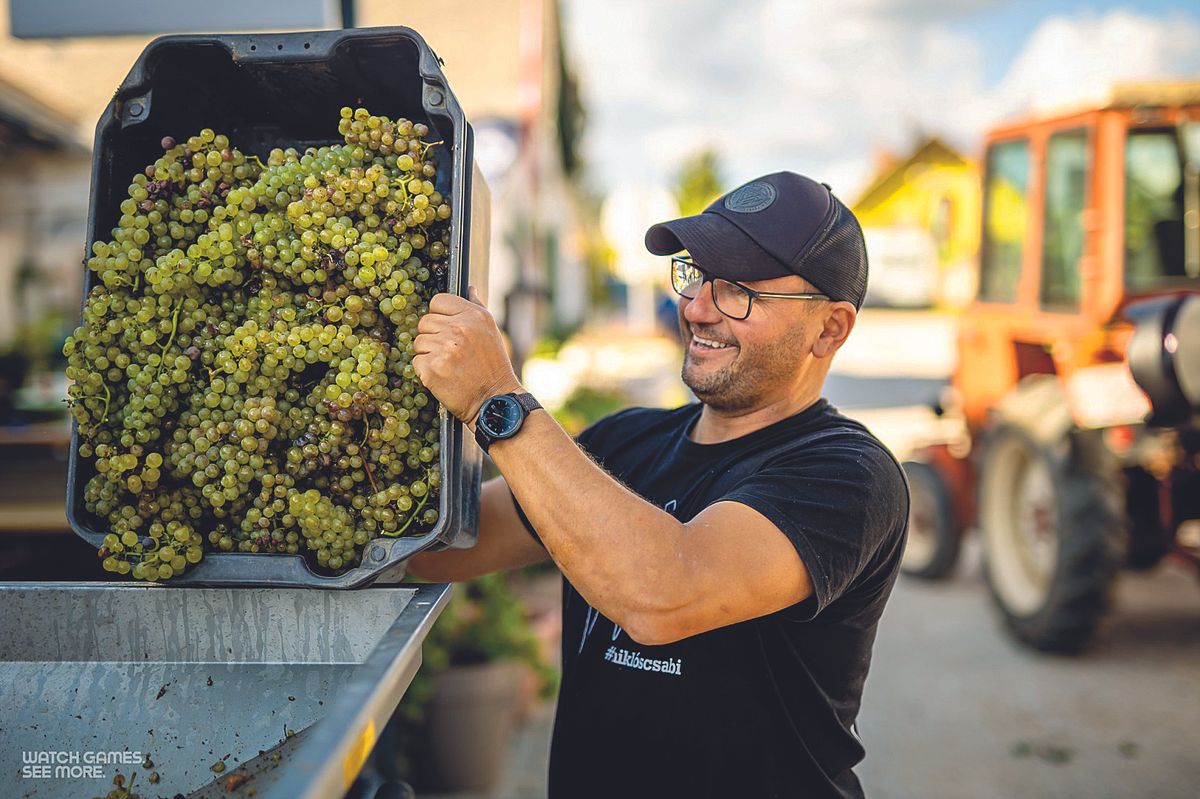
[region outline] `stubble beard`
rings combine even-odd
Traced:
[[[724,412],[736,412],[750,409],[761,403],[769,392],[792,379],[798,366],[798,344],[804,340],[804,330],[797,330],[795,336],[751,347],[741,344],[732,361],[717,368],[705,368],[691,360],[690,353],[685,350],[680,377],[700,401],[716,410]]]

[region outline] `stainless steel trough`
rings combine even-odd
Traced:
[[[144,797],[247,795],[249,787],[258,799],[324,799],[345,794],[420,665],[422,641],[449,599],[449,585],[383,586],[354,591],[301,589],[194,588],[108,583],[0,583],[0,798],[48,799],[104,796],[115,774],[137,775],[135,786]],[[224,791],[234,773],[249,776],[232,794]],[[160,775],[158,784],[148,782],[152,771]]]

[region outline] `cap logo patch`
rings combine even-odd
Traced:
[[[724,207],[730,211],[738,213],[754,213],[764,210],[774,203],[777,197],[777,191],[773,185],[764,181],[754,181],[739,188],[728,195],[724,201]]]

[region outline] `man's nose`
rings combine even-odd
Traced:
[[[687,302],[683,312],[686,320],[695,323],[704,323],[713,324],[720,321],[722,315],[713,302],[712,285],[709,281],[705,281],[701,286],[695,298]]]

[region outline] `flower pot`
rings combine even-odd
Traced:
[[[515,726],[517,705],[522,679],[522,665],[515,661],[496,661],[477,665],[453,667],[437,677],[435,691],[430,705],[429,728],[430,767],[438,789],[455,792],[486,792],[495,788],[502,775],[510,738]]]

